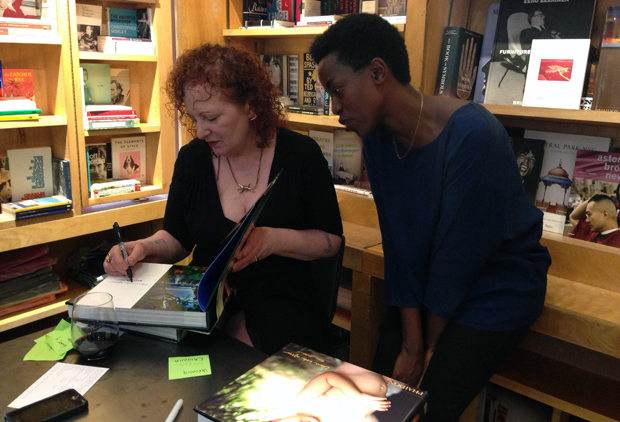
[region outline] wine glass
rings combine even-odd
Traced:
[[[113,350],[118,340],[119,334],[119,329],[116,311],[114,307],[112,294],[100,292],[91,292],[78,296],[73,303],[71,322],[71,337],[74,348],[81,356],[89,360],[97,360],[108,356]]]

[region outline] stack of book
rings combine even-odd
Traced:
[[[320,15],[318,16],[307,16],[301,17],[296,26],[327,26],[334,23],[345,16],[341,15]]]
[[[35,102],[24,97],[0,97],[0,121],[38,121],[41,113],[41,109],[38,109]]]
[[[98,36],[98,40],[97,47],[99,52],[109,54],[120,54],[143,55],[155,55],[155,48],[154,43],[150,40],[137,38],[102,36]]]
[[[19,220],[72,211],[72,200],[60,195],[54,196],[14,202],[4,203],[1,206],[3,213],[13,217],[15,220]]]
[[[140,120],[137,116],[136,112],[131,106],[111,105],[86,105],[86,122],[85,126],[90,130],[118,128],[129,128],[138,127],[140,123]]]
[[[49,250],[47,245],[38,245],[30,247],[6,252],[0,254],[0,316],[32,308],[55,300],[57,294],[67,291],[67,286],[59,281],[59,277],[52,272],[52,265],[56,263],[58,259],[46,256]]]
[[[92,183],[90,187],[91,199],[96,198],[100,198],[134,192],[139,192],[141,189],[140,181],[135,179],[123,179],[119,180],[105,181]]]

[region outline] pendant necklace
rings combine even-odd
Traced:
[[[260,173],[262,158],[264,148],[261,148],[261,150],[259,158],[257,175],[255,185],[254,187],[251,187],[251,182],[247,185],[243,185],[238,182],[235,175],[231,165],[228,157],[226,157],[227,162],[229,167],[234,181],[239,188],[239,193],[241,194],[247,191],[254,192],[258,184]],[[218,157],[218,177],[219,175],[219,155]]]
[[[420,109],[417,122],[416,128],[413,137],[409,146],[405,153],[401,157],[398,151],[397,144],[393,133],[392,136],[392,140],[394,148],[395,153],[398,159],[401,160],[405,158],[408,154],[414,145],[419,127],[422,114],[423,106],[423,99],[424,95],[421,93]]]

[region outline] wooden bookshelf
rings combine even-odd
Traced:
[[[0,38],[0,43],[13,44],[27,44],[32,45],[36,44],[47,45],[62,45],[62,38],[58,35],[53,35],[44,37],[36,36],[20,36],[2,35]]]
[[[338,116],[329,116],[313,115],[309,115],[298,113],[287,113],[287,121],[291,123],[296,123],[305,125],[318,126],[335,129],[344,129],[344,126],[338,122]]]
[[[118,54],[110,54],[95,52],[91,52],[79,51],[79,59],[86,61],[118,62],[122,61],[129,62],[151,62],[158,63],[158,55],[140,55]]]
[[[39,120],[33,121],[0,121],[0,130],[5,129],[24,129],[37,128],[59,126],[67,126],[67,116],[40,116]]]
[[[144,133],[155,133],[160,132],[161,125],[156,124],[140,123],[139,127],[133,128],[112,129],[92,130],[84,130],[84,137],[98,136],[115,137],[115,136],[132,135]]]

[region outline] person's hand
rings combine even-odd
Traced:
[[[358,399],[360,402],[360,404],[369,410],[376,411],[388,411],[392,403],[386,399],[388,398],[383,397],[379,397],[364,393],[361,393]]]
[[[278,242],[277,230],[269,227],[253,227],[241,250],[239,251],[231,268],[233,272],[239,271],[251,264],[259,261],[269,256],[273,253]]]
[[[403,348],[397,358],[392,374],[392,378],[399,381],[410,385],[411,386],[416,387],[418,384],[424,371],[424,366],[425,358],[423,349],[416,351],[408,351],[407,349]]]
[[[112,276],[126,276],[128,266],[125,261],[118,245],[114,245],[110,250],[104,261],[103,266],[106,273]],[[137,241],[124,242],[128,257],[127,261],[130,267],[141,261],[146,257],[146,251],[141,242]]]
[[[457,96],[462,99],[467,100],[470,96],[473,89],[478,67],[475,63],[475,59],[477,47],[473,38],[469,38],[462,47],[457,84]]]

